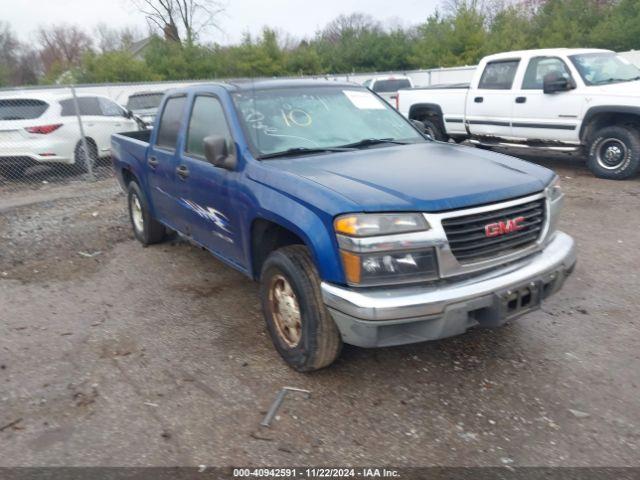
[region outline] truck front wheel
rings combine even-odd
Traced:
[[[129,215],[135,238],[145,246],[161,242],[166,237],[166,231],[165,227],[151,216],[148,206],[147,199],[137,183],[133,180],[128,187],[128,207]]]
[[[336,325],[322,300],[319,275],[307,248],[301,245],[292,245],[274,251],[267,258],[262,268],[260,288],[262,307],[268,330],[276,349],[285,361],[296,370],[303,372],[313,371],[331,365],[340,354],[342,341]]]
[[[589,144],[589,153],[587,163],[589,168],[598,178],[613,179],[625,179],[631,177],[637,172],[640,165],[640,134],[636,126],[620,125],[604,127],[594,133]]]
[[[421,120],[425,127],[425,133],[431,136],[434,140],[441,141],[447,141],[447,136],[442,130],[438,123],[431,118],[425,118]]]

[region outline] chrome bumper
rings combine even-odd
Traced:
[[[462,333],[472,326],[498,326],[510,319],[538,308],[542,300],[560,289],[565,279],[572,271],[576,261],[575,241],[565,233],[558,232],[543,250],[526,258],[503,267],[459,281],[450,279],[439,285],[403,287],[399,288],[353,289],[326,283],[322,283],[322,293],[324,301],[339,328],[345,343],[366,347],[398,345],[442,338]],[[528,298],[526,306],[521,298]],[[512,304],[516,296],[515,309]]]

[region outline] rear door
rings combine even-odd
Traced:
[[[185,94],[169,97],[164,103],[157,130],[152,135],[152,142],[148,151],[146,168],[149,194],[154,207],[156,217],[173,228],[185,234],[190,235],[189,223],[181,215],[183,210],[180,206],[181,186],[175,175],[177,163],[176,153],[178,149],[179,132],[181,131],[183,120],[186,115],[187,98]]]
[[[504,59],[488,62],[485,66],[477,85],[472,85],[468,92],[466,104],[466,121],[470,131],[473,135],[503,137],[508,137],[512,136],[511,119],[515,97],[512,89],[517,70],[520,62],[519,58],[512,59]]]
[[[584,94],[580,94],[576,89],[548,94],[543,93],[543,82],[545,77],[563,77],[575,82],[569,67],[561,58],[552,56],[538,56],[530,59],[519,87],[515,92],[512,128],[514,136],[525,139],[537,140],[579,142],[579,117],[583,108]]]
[[[194,240],[233,263],[242,264],[242,256],[239,218],[240,214],[238,206],[233,203],[231,192],[235,191],[238,177],[237,172],[214,166],[205,159],[204,146],[204,138],[214,135],[224,137],[231,152],[235,147],[223,106],[216,95],[203,93],[194,95],[186,133],[184,146],[178,157],[178,175],[181,188],[181,200],[182,214],[191,224]]]

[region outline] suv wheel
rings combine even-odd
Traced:
[[[300,245],[293,245],[276,250],[269,255],[262,268],[260,289],[263,312],[269,332],[276,350],[291,367],[302,372],[317,370],[332,364],[341,352],[342,342],[338,329],[322,300],[318,273],[307,248]]]
[[[142,191],[136,182],[130,182],[128,189],[128,207],[129,215],[135,238],[145,246],[161,242],[166,237],[166,231],[165,227],[151,216],[149,212],[148,203]]]
[[[589,151],[587,163],[591,171],[599,178],[612,179],[625,179],[631,177],[637,172],[640,165],[640,134],[636,126],[624,125],[606,127],[595,132],[589,145]]]
[[[87,139],[88,157],[85,152],[84,143],[81,139],[77,144],[74,151],[74,166],[76,170],[81,173],[85,173],[89,171],[89,164],[93,168],[97,164],[98,156],[98,152],[96,144]]]

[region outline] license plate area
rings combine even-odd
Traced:
[[[541,304],[543,286],[541,281],[535,281],[516,288],[512,288],[499,294],[500,304],[500,308],[503,318],[511,318],[516,317],[533,310],[539,309]]]

